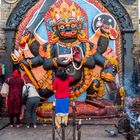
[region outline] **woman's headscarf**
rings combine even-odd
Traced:
[[[14,70],[13,74],[11,75],[18,77],[20,77],[19,71],[18,70]]]

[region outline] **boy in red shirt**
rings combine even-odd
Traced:
[[[55,122],[57,127],[59,128],[61,127],[60,125],[62,121],[62,118],[66,126],[68,121],[69,105],[70,100],[69,97],[70,93],[69,91],[69,87],[70,83],[74,81],[74,78],[68,75],[66,72],[65,68],[61,68],[63,67],[59,68],[58,69],[56,73],[56,76],[53,83],[53,89],[56,93],[55,96],[56,102],[56,106],[55,111],[56,115]]]

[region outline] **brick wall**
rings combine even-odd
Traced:
[[[5,0],[0,0],[0,62],[4,62],[3,61],[5,53],[5,47],[6,49],[5,42],[5,35],[3,29],[6,25],[7,20],[10,14],[16,5],[18,3],[12,4],[8,4],[3,1]]]
[[[138,0],[136,0],[136,2],[132,4],[134,5],[124,5],[122,2],[123,7],[124,6],[132,20],[133,26],[136,31],[133,38],[133,42],[137,47],[139,44],[139,24],[138,13],[139,15],[138,10]]]

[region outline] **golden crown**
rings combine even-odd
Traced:
[[[60,19],[65,19],[70,17],[74,18],[79,19],[80,15],[81,17],[81,12],[79,8],[76,7],[74,2],[70,5],[65,2],[65,0],[63,0],[63,1],[60,6],[59,8],[54,5],[51,10],[50,13],[51,18],[55,20],[56,21]]]

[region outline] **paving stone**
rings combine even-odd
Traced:
[[[15,128],[11,128],[10,126],[8,126],[0,131],[0,140],[52,140],[52,128],[50,124],[45,125],[39,124],[38,124],[36,129],[35,129],[32,127],[31,126],[28,130],[25,125],[19,128],[13,127]],[[105,120],[103,125],[103,122],[100,126],[99,121],[96,123],[93,121],[94,122],[90,125],[82,125],[81,128],[81,140],[125,140],[125,138],[120,134],[117,135],[119,136],[112,138],[113,137],[109,137],[108,133],[104,129],[113,130],[117,131],[116,130],[115,126],[110,123],[110,120],[106,120],[106,122]],[[72,134],[73,136],[72,130],[73,132],[73,128],[72,126],[68,126],[67,128],[66,126],[66,132],[65,130],[66,139],[64,140],[73,140]],[[62,140],[59,135],[61,135],[62,131],[62,130],[59,129],[58,132],[59,133],[55,132],[56,138],[55,140]],[[76,140],[77,140],[77,136],[76,138]],[[114,122],[113,120],[112,122]],[[75,134],[77,135],[77,133]]]
[[[0,117],[0,130],[1,130],[7,126],[9,125],[9,123],[8,118],[4,117]]]

